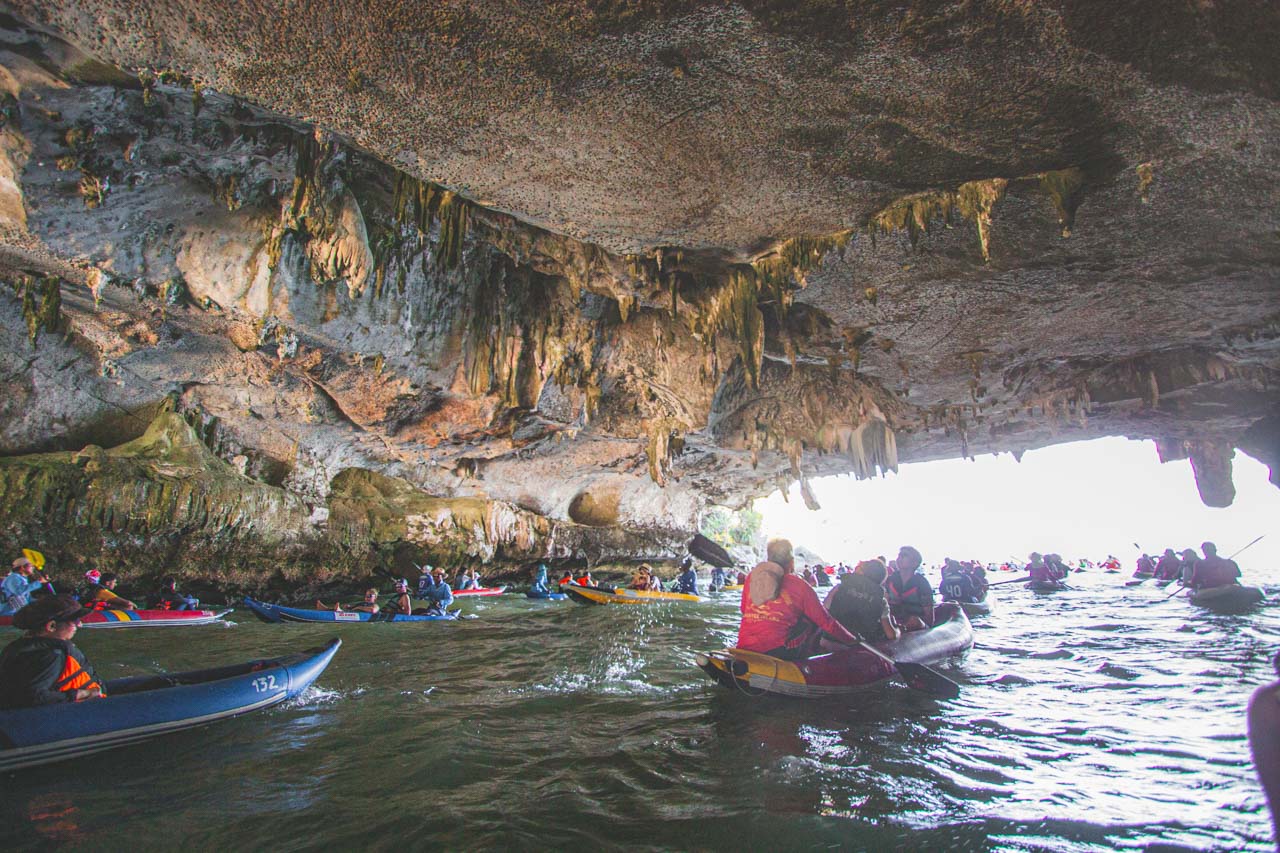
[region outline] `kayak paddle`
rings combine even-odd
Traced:
[[[723,547],[701,534],[696,534],[688,544],[687,549],[691,555],[707,563],[720,568],[728,568],[733,566],[733,560]]]
[[[1267,535],[1263,534],[1258,537],[1242,548],[1227,558],[1229,560],[1233,559],[1245,550],[1251,547]]]
[[[1032,578],[1029,576],[1023,578],[1019,578],[993,583],[988,585],[989,588],[1007,584],[1020,583],[1024,583],[1030,581]]]
[[[945,699],[954,699],[960,695],[960,685],[933,669],[923,664],[895,661],[887,655],[865,642],[859,641],[861,647],[891,664],[909,687],[928,693],[936,698]]]
[[[1186,589],[1185,585],[1179,582],[1178,587],[1173,593],[1167,596],[1164,600],[1168,600],[1175,596],[1179,593]]]

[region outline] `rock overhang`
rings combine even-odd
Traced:
[[[695,524],[701,500],[736,503],[767,488],[832,472],[874,473],[906,460],[1005,450],[1109,433],[1154,438],[1196,460],[1206,500],[1225,501],[1230,452],[1238,443],[1276,466],[1262,423],[1275,414],[1278,328],[1275,61],[1254,43],[1274,25],[1274,10],[1252,3],[1167,22],[1130,49],[1080,19],[1080,3],[1032,9],[1002,3],[961,12],[923,4],[860,4],[859,27],[825,38],[789,13],[710,3],[678,16],[640,3],[625,26],[572,24],[574,50],[517,56],[521,68],[606,44],[600,67],[516,82],[495,102],[487,65],[473,76],[446,67],[460,56],[496,56],[520,28],[479,35],[474,24],[504,6],[481,3],[481,19],[438,23],[451,48],[424,66],[358,61],[383,21],[356,22],[337,5],[313,9],[313,24],[364,27],[338,78],[322,62],[333,46],[303,58],[298,26],[226,42],[239,23],[216,3],[184,19],[162,5],[149,23],[108,5],[17,8],[140,76],[116,72],[18,23],[7,42],[51,79],[12,94],[30,113],[9,131],[23,217],[9,239],[15,273],[54,272],[72,281],[128,283],[161,300],[178,277],[195,303],[167,311],[131,297],[64,301],[94,355],[86,385],[104,385],[113,405],[153,406],[176,385],[185,404],[219,418],[229,452],[316,502],[344,467],[377,469],[438,495],[499,497],[552,518],[672,533]],[[71,155],[94,177],[77,121],[98,130],[113,185],[96,206],[50,164]],[[5,429],[10,452],[36,448],[18,425]],[[1154,54],[1157,45],[1181,46],[1185,68]],[[414,91],[402,76],[429,67],[431,85]],[[88,434],[72,412],[64,440]],[[291,445],[324,449],[304,465]],[[1136,4],[1113,4],[1108,15],[1135,15]],[[1253,34],[1222,42],[1251,20]],[[17,293],[39,307],[35,286]],[[1004,56],[1002,40],[1028,50]],[[103,304],[121,320],[102,324]]]

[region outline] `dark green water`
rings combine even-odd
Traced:
[[[946,670],[965,685],[961,700],[941,704],[894,684],[836,701],[754,699],[715,685],[691,664],[695,651],[722,647],[737,629],[736,599],[636,609],[530,601],[512,596],[465,604],[475,620],[411,625],[269,626],[237,612],[235,627],[82,632],[77,640],[103,675],[205,666],[310,646],[337,634],[345,644],[315,689],[290,705],[87,759],[1,777],[4,850],[48,849],[51,843],[99,849],[585,848],[1098,850],[1120,848],[1273,849],[1264,801],[1249,760],[1242,713],[1252,688],[1271,679],[1269,656],[1280,644],[1279,611],[1264,607],[1246,616],[1208,616],[1150,586],[1124,589],[1121,576],[1078,575],[1078,591],[1038,597],[1015,586],[998,589],[998,612],[975,622],[977,648]]]

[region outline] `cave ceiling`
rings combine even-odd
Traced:
[[[906,462],[1030,448],[1109,434],[1156,440],[1161,460],[1190,459],[1206,503],[1231,502],[1230,459],[1238,447],[1280,470],[1280,8],[1271,2],[585,2],[33,2],[22,0],[0,20],[0,76],[5,98],[1,184],[0,454],[14,455],[136,440],[159,411],[177,406],[245,474],[322,506],[339,472],[367,468],[439,497],[488,498],[564,524],[674,537],[693,528],[707,501],[730,504],[823,474],[873,475]]]

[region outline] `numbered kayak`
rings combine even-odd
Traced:
[[[326,623],[368,623],[449,621],[457,619],[457,614],[453,612],[442,615],[410,615],[383,613],[350,612],[296,608],[281,605],[264,603],[246,597],[243,602],[260,620],[270,623],[291,622]]]
[[[297,696],[324,671],[342,642],[335,638],[325,646],[292,655],[197,671],[138,676],[107,681],[104,685],[106,698],[12,710],[0,710],[0,772],[82,757],[101,751],[265,708]]]
[[[1256,587],[1233,584],[1223,586],[1199,590],[1189,594],[1188,599],[1192,605],[1220,612],[1229,612],[1249,608],[1263,601],[1265,597],[1261,589]]]
[[[477,596],[483,597],[503,595],[508,587],[504,585],[497,587],[486,587],[463,590],[453,590],[453,595],[455,598]]]
[[[527,598],[538,600],[563,600],[567,598],[567,594],[561,593],[527,591],[525,594]]]
[[[735,648],[699,654],[694,658],[697,665],[710,677],[722,685],[755,695],[765,693],[804,698],[817,698],[852,693],[865,686],[891,677],[896,673],[893,664],[863,648],[844,649],[793,662]],[[962,609],[952,604],[942,604],[934,611],[942,621],[927,631],[906,632],[898,641],[873,644],[876,648],[893,659],[904,663],[934,663],[962,653],[973,646],[973,630]]]
[[[597,587],[585,587],[572,583],[561,586],[571,598],[579,603],[601,605],[615,604],[634,605],[656,604],[671,602],[696,602],[701,600],[699,596],[679,593],[660,591],[603,588]]]
[[[196,626],[218,622],[232,610],[228,609],[219,611],[204,610],[190,611],[158,610],[100,610],[89,613],[81,621],[81,629]],[[12,616],[2,616],[0,620],[0,627],[12,627]]]

